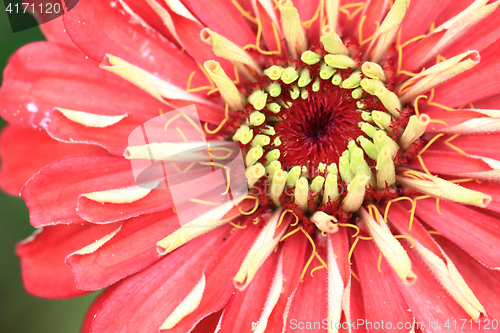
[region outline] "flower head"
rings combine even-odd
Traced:
[[[92,305],[82,329],[86,332],[187,332],[192,331],[269,332],[299,329],[431,331],[433,322],[468,320],[473,327],[499,316],[500,224],[498,220],[499,173],[497,105],[500,87],[493,77],[498,70],[498,1],[429,2],[410,0],[352,2],[334,0],[308,1],[277,0],[237,1],[149,0],[145,2],[81,0],[77,7],[50,25],[66,33],[48,33],[49,42],[27,45],[13,56],[6,70],[0,96],[2,114],[11,124],[2,135],[3,170],[0,179],[5,190],[14,193],[20,191],[28,206],[32,225],[42,229],[18,246],[26,289],[35,295],[52,298],[68,297],[107,287]],[[157,118],[161,134],[169,128],[177,137],[148,136]],[[234,154],[241,157],[241,171],[222,163]],[[139,179],[130,166],[143,165],[148,177]],[[201,123],[183,110],[194,103]]]

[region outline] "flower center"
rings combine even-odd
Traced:
[[[249,188],[266,203],[278,206],[287,205],[307,213],[322,211],[336,216],[357,211],[367,196],[374,196],[379,199],[394,190],[395,178],[395,167],[407,154],[406,149],[421,136],[429,120],[426,116],[408,118],[407,114],[401,112],[402,106],[396,94],[389,90],[384,70],[377,63],[363,62],[342,54],[329,54],[322,47],[302,53],[300,60],[289,63],[282,60],[266,69],[260,81],[249,88],[247,99],[249,103],[241,113],[233,140],[239,142],[245,155],[246,173]]]

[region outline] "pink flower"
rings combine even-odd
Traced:
[[[31,224],[40,230],[17,246],[26,290],[40,297],[64,299],[107,287],[90,308],[81,332],[214,332],[240,332],[327,331],[331,332],[440,331],[497,331],[500,314],[500,212],[499,99],[499,1],[385,1],[225,0],[111,1],[83,0],[62,18],[42,26],[49,41],[30,44],[19,50],[8,63],[0,92],[0,114],[10,123],[1,137],[2,168],[0,182],[5,192],[21,195],[29,207]],[[128,134],[156,116],[195,103],[208,142],[235,142],[240,146],[245,162],[245,181],[251,195],[235,198],[240,204],[221,203],[181,227],[171,191],[137,186],[130,161],[148,159],[147,151],[170,163],[173,153],[193,145],[188,134],[200,128],[186,129],[186,142],[157,142],[131,146]],[[192,195],[214,196],[214,181],[184,189]],[[182,158],[178,166],[187,175],[197,173],[197,164]]]

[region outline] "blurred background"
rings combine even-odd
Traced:
[[[0,332],[5,333],[65,333],[78,332],[84,315],[87,308],[95,296],[94,294],[74,299],[57,301],[40,299],[27,294],[23,288],[20,273],[19,262],[14,252],[15,244],[31,235],[35,229],[29,224],[28,211],[23,201],[19,198],[13,198],[0,191]],[[11,54],[23,45],[38,40],[44,40],[43,36],[38,28],[33,28],[13,34],[11,30],[5,9],[4,2],[0,0],[0,68],[2,72]],[[5,122],[0,117],[0,128],[5,127]]]

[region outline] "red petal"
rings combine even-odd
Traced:
[[[400,292],[386,276],[391,273],[392,269],[387,263],[382,270],[378,271],[377,264],[380,253],[375,245],[370,241],[359,241],[354,251],[354,255],[361,283],[366,321],[365,327],[371,332],[385,332],[389,330],[392,332],[410,332],[412,329],[398,328],[396,323],[413,323],[413,315],[408,311],[408,306]],[[372,323],[372,327],[367,323]],[[375,322],[379,324],[377,328]]]
[[[500,133],[491,133],[493,134],[470,135],[460,135],[449,142],[456,147],[469,154],[479,156],[500,160],[500,152],[493,143],[500,142]],[[451,135],[446,135],[438,140],[429,147],[429,151],[433,150],[440,151],[457,151],[445,143],[445,141],[451,138]]]
[[[361,320],[365,320],[366,316],[365,315],[363,300],[361,285],[357,278],[353,278],[351,281],[350,304],[351,320],[350,326],[346,326],[349,324],[344,324],[342,332],[349,332],[364,333],[368,332],[365,325],[355,325]],[[352,330],[345,330],[345,327],[350,327]]]
[[[404,20],[404,24],[402,28],[401,43],[404,43],[412,38],[422,34],[428,33],[430,25],[445,11],[450,3],[455,3],[451,0],[436,1],[418,0],[412,0]],[[364,36],[370,36],[369,34]]]
[[[419,219],[426,223],[462,248],[481,263],[487,267],[494,268],[500,268],[500,224],[499,220],[475,211],[462,205],[441,200],[439,205],[440,215],[436,211],[436,205],[434,200],[418,200],[416,213]]]
[[[91,327],[95,317],[100,310],[102,306],[107,300],[119,285],[120,284],[116,284],[111,286],[100,293],[94,300],[88,309],[85,315],[80,332],[81,333],[90,333]]]
[[[171,211],[154,214],[144,215],[124,221],[121,229],[116,235],[100,246],[84,253],[72,253],[66,260],[75,275],[75,282],[79,289],[93,290],[102,288],[112,284],[127,276],[142,270],[152,264],[160,258],[156,250],[156,242],[176,230],[180,225],[176,215]]]
[[[177,42],[173,36],[163,22],[159,16],[153,11],[151,7],[145,4],[143,0],[125,0],[124,3],[130,8],[132,12],[136,14],[148,24],[166,38],[173,43],[177,45]]]
[[[296,290],[300,282],[300,273],[304,267],[306,260],[306,249],[309,243],[306,237],[299,233],[297,233],[287,238],[283,246],[283,283],[282,292],[279,299],[272,312],[268,320],[266,332],[281,332],[285,329],[283,321],[286,316],[291,319],[288,315],[290,303],[290,298]]]
[[[421,157],[427,169],[434,174],[445,174],[454,176],[487,180],[493,178],[492,175],[494,169],[480,159],[476,158],[453,151],[454,152],[437,151],[427,150]],[[408,166],[415,169],[425,171],[418,159],[412,159]]]
[[[317,10],[320,5],[320,3],[323,4],[323,1],[317,0],[294,0],[293,3],[294,7],[297,9],[301,21],[304,22],[311,20],[314,17]],[[308,29],[306,29],[308,40],[312,42],[318,42],[320,35],[320,15],[319,13],[316,19]]]
[[[107,54],[116,56],[151,73],[157,73],[163,79],[180,87],[184,88],[192,71],[201,72],[196,64],[187,54],[182,52],[176,45],[164,38],[155,30],[150,27],[142,25],[131,15],[125,11],[120,2],[108,2],[97,0],[80,0],[78,6],[62,17],[70,37],[80,50],[94,60],[101,62]],[[202,86],[205,81],[204,76],[200,73],[193,78],[193,86]]]
[[[170,9],[168,6],[162,6],[168,14],[175,30],[179,43],[191,57],[200,63],[203,63],[208,60],[215,60],[220,63],[226,74],[233,79],[235,79],[233,72],[234,72],[233,66],[230,61],[215,55],[212,47],[203,41],[200,37],[201,30],[205,28],[201,23],[179,15]],[[156,2],[161,6],[161,0]]]
[[[50,135],[58,140],[70,143],[74,142],[90,144],[96,144],[107,149],[111,154],[115,155],[122,156],[128,144],[128,140],[129,136],[133,130],[151,118],[146,116],[138,114],[128,114],[124,119],[113,125],[102,128],[86,126],[75,122],[64,116],[58,109],[52,111],[51,122],[47,130]]]
[[[322,265],[316,257],[311,263],[308,270],[303,279],[294,293],[290,310],[286,323],[286,328],[289,328],[295,332],[323,332],[328,326],[328,320],[325,326],[325,318],[328,318],[327,281],[327,270],[324,268],[317,270],[313,273],[314,277],[310,275],[312,269]],[[316,242],[318,254],[326,261],[326,250]],[[300,270],[295,273],[299,274]]]
[[[460,54],[469,50],[476,50],[480,52],[498,39],[500,35],[500,27],[497,23],[500,19],[500,10],[497,9],[485,19],[480,22],[462,37],[448,48],[446,50],[442,55],[446,58],[450,58],[458,54]]]
[[[500,93],[500,81],[495,79],[500,73],[500,63],[499,59],[500,47],[500,40],[497,40],[480,53],[481,57],[480,63],[470,70],[465,72],[444,84],[436,88],[433,102],[439,103],[451,107],[455,107]],[[473,84],[473,82],[481,82],[481,84]]]
[[[78,205],[77,207],[78,215],[87,221],[95,223],[106,223],[119,221],[145,214],[163,211],[170,208],[175,204],[169,188],[162,189],[154,189],[143,198],[127,204],[119,203],[99,202],[81,195],[78,198]],[[216,181],[209,181],[214,178],[205,177],[205,186],[190,187],[185,185],[181,190],[176,192],[176,203],[185,202],[194,196],[203,195],[211,197],[209,191],[219,190],[215,188],[220,185]],[[189,173],[182,173],[172,177],[170,180],[177,178],[181,181],[186,179],[191,181],[199,176],[203,176],[207,175],[207,171],[206,166],[198,165],[190,169]],[[253,207],[252,199],[244,202],[244,207],[249,206],[248,208]],[[178,167],[182,170],[186,167],[182,163],[177,163]],[[189,161],[184,164],[188,165]]]
[[[243,291],[237,291],[225,306],[221,322],[221,330],[217,333],[248,332],[252,331],[252,323],[258,322],[264,308],[272,280],[278,263],[279,253],[275,251],[266,261],[257,273],[249,286]]]
[[[147,196],[134,202],[125,204],[105,203],[100,203],[83,196],[79,196],[77,208],[78,214],[81,217],[85,220],[94,223],[109,223],[127,219],[131,217],[136,217],[141,215],[165,210],[173,206],[173,200],[170,191],[167,189],[153,189]]]
[[[64,45],[44,42],[37,42],[25,46],[17,51],[10,59],[3,76],[3,84],[0,90],[0,112],[4,119],[19,126],[32,128],[45,127],[49,124],[52,110],[56,107],[107,115],[119,115],[138,112],[152,116],[159,116],[159,110],[170,111],[169,107],[161,103],[143,91],[115,75],[99,69],[98,64],[86,58],[80,51]],[[71,13],[82,5],[79,4]]]
[[[165,330],[161,330],[161,332],[186,332],[193,328],[195,324],[207,316],[218,311],[226,305],[235,290],[233,279],[240,267],[243,260],[258,234],[260,230],[257,226],[252,223],[248,223],[246,228],[242,230],[237,230],[229,240],[215,253],[207,264],[204,274],[206,278],[206,286],[200,303],[194,311],[186,316],[175,326],[171,329]]]
[[[376,22],[381,23],[385,17],[388,10],[388,1],[372,0],[365,1],[365,5],[361,13],[354,18],[356,25],[359,25],[363,16],[366,16],[363,23],[362,30],[362,36],[364,40],[371,36],[376,32],[377,28]],[[359,41],[359,31],[356,31],[356,35]],[[368,47],[369,43],[365,45],[365,49]]]
[[[218,325],[222,313],[222,309],[221,311],[212,314],[206,317],[196,325],[196,327],[189,333],[208,333],[215,332],[216,329]]]
[[[348,257],[350,248],[349,243],[348,234],[346,228],[340,228],[336,233],[330,234],[330,238],[332,243],[333,250],[342,279],[344,282],[344,288],[347,284],[351,277],[351,268]]]
[[[74,44],[69,37],[66,31],[62,20],[62,16],[61,16],[40,25],[41,30],[48,41],[54,43],[63,44],[71,47],[76,48]]]
[[[500,183],[494,182],[489,182],[483,181],[481,182],[471,181],[467,182],[460,183],[461,186],[474,190],[490,195],[492,198],[492,200],[485,209],[500,213]]]
[[[159,328],[167,317],[186,296],[200,279],[206,263],[213,254],[224,242],[230,231],[230,226],[225,226],[216,229],[212,232],[190,242],[169,254],[148,268],[125,280],[104,304],[95,318],[91,332],[96,333],[123,332],[140,333],[158,332]]]
[[[403,285],[395,274],[386,273],[392,284],[398,286],[416,319],[418,327],[425,332],[480,332],[477,330],[470,330],[470,318],[465,312],[441,286],[438,282],[410,249],[404,245],[412,262],[412,269],[419,279],[413,285]],[[381,267],[383,272],[389,272],[390,266],[383,261]],[[468,322],[466,326],[462,328],[464,321]]]
[[[2,166],[0,174],[0,182],[2,189],[12,195],[18,196],[24,184],[44,166],[60,158],[71,155],[85,154],[100,155],[107,155],[106,151],[100,147],[78,144],[67,144],[61,143],[51,138],[43,131],[38,131],[18,128],[13,126],[6,126],[3,130],[0,139],[0,154],[2,162]]]
[[[474,293],[484,306],[489,315],[493,318],[500,318],[500,272],[488,269],[483,266],[453,243],[445,238],[438,235],[434,238],[453,261],[462,276]]]
[[[25,185],[22,191],[22,196],[25,200],[30,212],[30,223],[36,227],[66,223],[77,223],[83,221],[77,214],[76,207],[79,194],[135,185],[130,162],[122,158],[106,156],[76,156],[66,158],[55,162],[45,167]]]
[[[65,258],[71,253],[95,241],[120,228],[121,223],[102,226],[98,226],[90,224],[83,224],[64,226],[53,226],[45,227],[38,233],[17,245],[16,252],[21,261],[22,276],[25,289],[32,294],[39,297],[50,298],[66,298],[81,295],[88,292],[76,288],[74,281],[74,277],[69,266],[65,262]]]
[[[230,0],[213,0],[209,1],[197,0],[182,0],[182,2],[204,25],[233,42],[242,47],[248,44],[255,44],[255,35],[252,31],[243,17]]]

